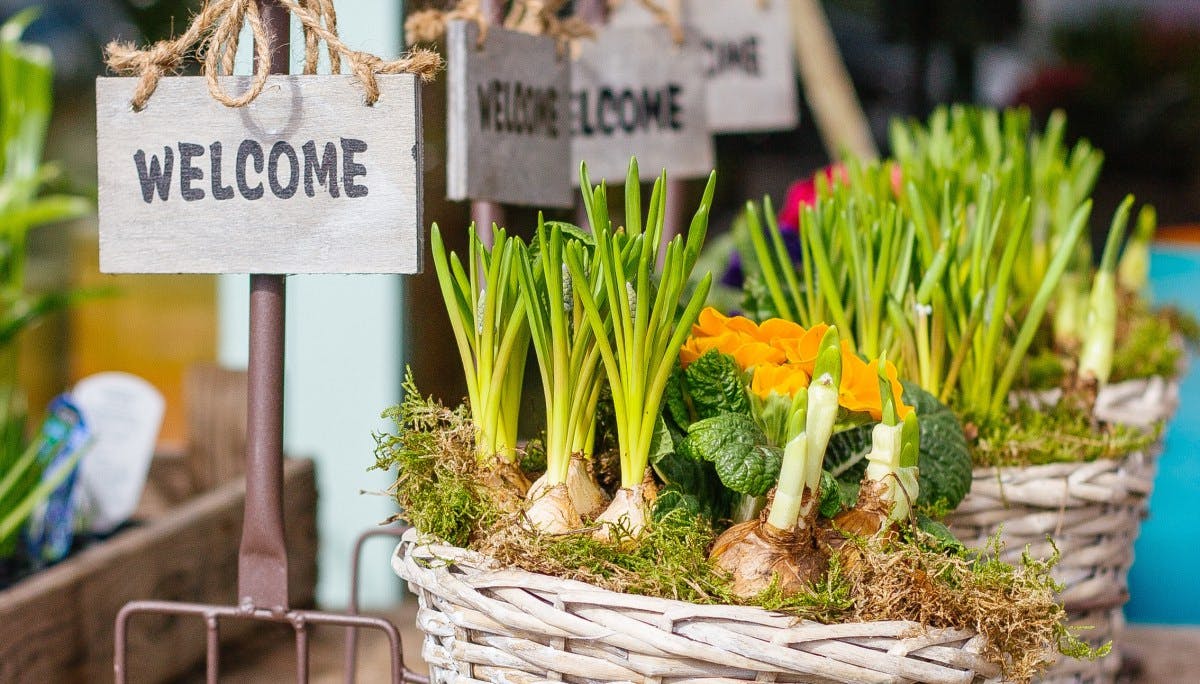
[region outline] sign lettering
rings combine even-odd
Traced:
[[[569,116],[570,100],[568,61],[559,56],[553,39],[491,27],[482,46],[478,41],[478,25],[468,21],[451,21],[447,26],[447,194],[450,199],[474,199],[526,205],[565,207],[571,205]]]
[[[577,125],[573,132],[576,136],[613,135],[619,132],[679,131],[683,129],[681,97],[683,86],[676,84],[668,84],[661,88],[626,88],[618,90],[611,87],[603,87],[596,91],[582,91],[573,93],[573,118]]]
[[[104,78],[97,79],[101,270],[112,273],[411,273],[421,269],[421,154],[418,86],[412,75],[380,76],[381,99],[373,107],[363,104],[361,91],[351,76],[272,76],[262,94],[246,108],[230,109],[212,100],[203,77],[164,77],[144,111],[134,112],[128,103],[138,79]],[[249,85],[246,77],[231,77],[223,84],[230,93]]]
[[[702,35],[701,42],[706,55],[705,73],[708,78],[707,107],[709,126],[714,132],[737,132],[783,130],[795,128],[799,121],[798,97],[794,62],[795,58],[789,2],[780,0],[685,0],[684,10],[687,23]]]
[[[676,180],[707,175],[713,166],[713,148],[706,121],[704,70],[704,53],[693,39],[680,48],[672,44],[665,28],[659,25],[617,24],[601,29],[595,41],[584,41],[579,59],[573,64],[571,105],[574,168],[585,161],[594,180],[606,179],[615,182],[624,177],[630,157],[637,155],[644,181],[654,178],[665,168]]]
[[[495,79],[488,85],[477,85],[481,130],[490,133],[509,133],[544,136],[553,139],[559,137],[558,105],[558,90],[527,86],[519,81],[511,82]]]
[[[750,77],[761,77],[758,50],[758,38],[754,34],[739,39],[730,39],[705,37],[701,42],[708,57],[705,75],[711,78],[730,72],[739,72]]]
[[[276,141],[266,156],[266,178],[273,197],[286,200],[296,195],[303,180],[303,195],[314,199],[319,189],[331,197],[361,198],[369,196],[369,188],[356,180],[367,175],[366,165],[356,162],[356,155],[367,152],[367,143],[353,138],[341,138],[339,144],[326,141],[318,158],[317,142],[309,140],[298,149],[286,141]],[[237,146],[236,160],[230,169],[223,167],[223,145],[219,141],[207,146],[189,142],[178,142],[179,176],[179,197],[186,202],[206,200],[223,201],[240,197],[250,202],[266,196],[261,177],[264,169],[264,147],[258,141],[246,139]],[[143,201],[149,205],[157,198],[164,202],[170,200],[175,156],[173,148],[167,145],[160,156],[139,148],[133,158]],[[207,166],[211,180],[209,194],[205,189],[205,166],[202,160],[207,154],[211,158]],[[227,170],[232,170],[238,191],[223,182]],[[251,184],[252,174],[257,175],[257,184]],[[339,174],[339,149],[342,161]],[[301,154],[304,159],[301,173]]]

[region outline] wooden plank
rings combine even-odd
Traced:
[[[791,130],[800,123],[793,40],[787,0],[685,0],[685,21],[700,34],[700,43],[706,54],[704,74],[707,79],[707,117],[710,130],[717,132],[745,132]]]
[[[714,166],[713,142],[707,126],[703,56],[693,35],[682,47],[673,44],[666,27],[613,23],[600,29],[595,41],[581,40],[582,49],[572,71],[573,161],[572,182],[578,183],[577,170],[580,163],[586,161],[593,181],[623,182],[631,156],[637,156],[642,180],[652,180],[665,168],[674,180],[707,176]],[[636,2],[621,5],[635,7]]]
[[[544,207],[571,207],[574,198],[569,171],[571,150],[570,131],[570,60],[559,56],[554,39],[491,27],[483,46],[479,46],[479,26],[473,21],[451,21],[447,27],[447,197],[456,200],[471,199]]]
[[[352,76],[272,76],[263,94],[246,108],[230,109],[213,100],[202,77],[164,77],[144,111],[134,112],[129,104],[137,78],[97,78],[100,268],[106,273],[413,273],[420,270],[422,205],[419,87],[413,74],[379,76],[381,98],[373,107],[363,104],[361,89]],[[249,86],[248,76],[220,79],[227,91],[240,92]]]
[[[866,118],[840,53],[827,18],[818,0],[790,0],[799,68],[807,101],[829,156],[836,161],[847,152],[865,160],[873,160],[879,156]]]
[[[247,437],[247,376],[245,371],[229,369],[213,363],[199,363],[189,368],[185,382],[188,429],[186,460],[194,485],[198,491],[206,491],[238,477],[244,473]]]
[[[94,682],[111,680],[115,613],[127,602],[136,599],[167,599],[234,604],[238,547],[245,494],[244,480],[237,480],[194,499],[165,516],[118,535],[0,592],[0,625],[4,626],[5,638],[0,640],[0,682]],[[205,632],[201,620],[164,616],[135,616],[130,623],[130,682],[159,682],[178,677],[204,658]],[[312,461],[289,460],[285,464],[284,512],[289,553],[289,584],[292,606],[312,606],[316,575],[316,486]],[[263,626],[239,621],[222,622],[222,641],[234,641]]]

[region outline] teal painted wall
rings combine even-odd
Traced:
[[[343,607],[348,599],[350,555],[354,538],[361,531],[387,518],[397,509],[389,498],[361,494],[361,490],[382,491],[390,484],[386,474],[365,472],[373,462],[373,431],[385,428],[379,412],[399,401],[405,339],[403,331],[403,278],[394,276],[296,276],[288,279],[285,385],[285,449],[289,454],[314,458],[318,477],[318,525],[320,538],[318,600],[325,607]],[[388,57],[400,54],[402,43],[402,3],[398,0],[336,0],[340,36],[349,47]],[[219,287],[219,360],[228,366],[245,367],[247,357],[248,323],[248,277],[222,275]],[[365,555],[361,593],[364,607],[391,605],[400,597],[400,581],[391,573],[384,542],[375,542]],[[303,64],[303,39],[293,21],[293,71],[300,72]],[[239,73],[249,73],[251,38],[244,31],[239,58]],[[322,59],[322,69],[328,71],[327,60]]]
[[[1145,522],[1135,548],[1135,561],[1130,574],[1131,600],[1125,609],[1130,622],[1165,624],[1200,624],[1200,593],[1192,575],[1200,565],[1200,537],[1196,531],[1200,518],[1200,364],[1193,360],[1190,371],[1182,382],[1180,408],[1167,435],[1154,490],[1150,500],[1150,516]],[[1158,247],[1153,253],[1151,270],[1155,300],[1160,303],[1176,305],[1195,316],[1200,316],[1200,249]]]

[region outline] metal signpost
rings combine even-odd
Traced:
[[[245,512],[238,570],[238,605],[229,606],[161,601],[137,601],[129,603],[117,614],[113,673],[118,683],[126,681],[128,670],[126,634],[129,620],[140,614],[189,615],[203,619],[207,630],[207,682],[216,682],[219,674],[220,626],[221,620],[247,620],[291,624],[295,632],[296,681],[307,682],[309,671],[309,625],[328,625],[375,629],[387,634],[391,653],[391,682],[428,682],[403,666],[400,632],[386,619],[290,608],[288,600],[287,560],[282,511],[282,482],[283,374],[286,286],[284,274],[251,274],[250,279],[250,310],[248,435]],[[271,73],[287,74],[289,59],[289,12],[275,0],[256,0],[271,47]]]

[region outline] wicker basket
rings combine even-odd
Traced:
[[[710,606],[611,592],[587,584],[511,569],[495,568],[488,558],[460,548],[422,541],[414,530],[407,532],[391,561],[398,575],[408,581],[419,596],[418,625],[425,635],[423,653],[435,684],[471,684],[478,682],[525,684],[544,681],[733,684],[740,682],[892,682],[967,683],[997,676],[997,667],[981,658],[982,638],[973,632],[925,628],[909,621],[819,625],[753,607]]]
[[[1061,658],[1040,681],[1058,684],[1099,684],[1112,681],[1121,663],[1117,647],[1123,622],[1122,609],[1129,596],[1127,578],[1133,559],[1133,546],[1146,511],[1155,472],[1157,447],[1133,453],[1120,460],[1102,460],[1090,463],[1058,464],[1013,468],[984,468],[975,470],[971,493],[947,520],[952,531],[969,547],[983,546],[998,530],[1005,545],[1003,556],[1008,562],[1018,562],[1027,545],[1035,557],[1048,557],[1052,550],[1047,538],[1051,538],[1063,556],[1054,570],[1055,578],[1065,585],[1062,595],[1071,623],[1093,627],[1080,637],[1096,646],[1112,640],[1114,647],[1110,655],[1093,663]]]
[[[1104,386],[1098,394],[1094,410],[1096,417],[1103,422],[1124,424],[1147,429],[1159,421],[1170,421],[1178,410],[1180,388],[1178,378],[1171,379],[1155,376],[1149,378],[1130,380]],[[1020,391],[1012,395],[1012,400],[1030,402],[1035,406],[1054,406],[1059,400],[1062,393],[1058,388],[1039,392]]]
[[[1081,637],[1095,645],[1113,641],[1113,654],[1092,663],[1063,658],[1040,681],[1061,684],[1098,684],[1112,681],[1121,663],[1117,647],[1123,622],[1122,609],[1129,596],[1127,577],[1133,562],[1133,547],[1146,514],[1162,443],[1119,459],[1005,468],[979,468],[974,471],[971,492],[946,521],[952,530],[967,546],[980,547],[999,531],[1005,545],[1004,560],[1017,563],[1027,546],[1035,557],[1048,557],[1052,551],[1048,538],[1052,539],[1063,556],[1053,575],[1065,585],[1062,596],[1072,623],[1093,627]],[[1178,405],[1178,382],[1154,378],[1117,383],[1103,388],[1095,410],[1101,420],[1145,427],[1172,418]],[[1059,398],[1050,392],[1038,398],[1051,405]]]

